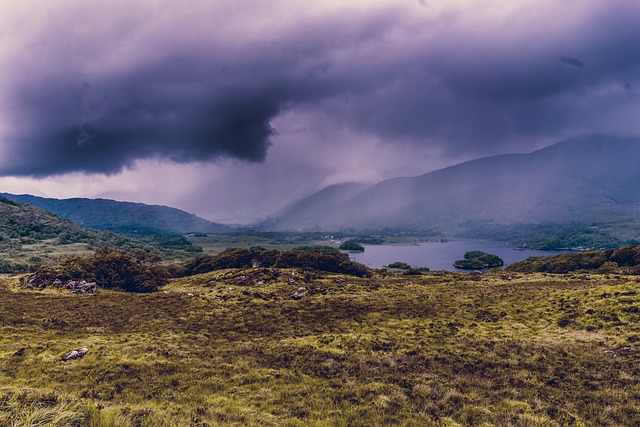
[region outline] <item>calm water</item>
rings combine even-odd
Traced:
[[[351,253],[350,257],[354,260],[370,267],[379,268],[396,261],[405,262],[414,267],[427,267],[433,270],[463,271],[453,267],[454,260],[462,259],[467,251],[482,251],[497,255],[504,260],[505,266],[511,263],[523,260],[532,256],[548,256],[566,252],[568,251],[547,251],[533,250],[515,251],[512,246],[499,243],[467,241],[452,241],[447,243],[426,242],[416,246],[372,245],[365,245],[365,251],[361,253]]]

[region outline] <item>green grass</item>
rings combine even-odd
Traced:
[[[392,274],[365,279],[329,274],[304,274],[298,270],[265,270],[260,283],[249,287],[236,284],[247,271],[223,270],[175,280],[154,294],[130,294],[104,290],[96,295],[72,295],[56,289],[20,291],[16,278],[5,276],[0,292],[0,426],[216,426],[220,425],[279,426],[566,426],[632,426],[640,416],[640,351],[614,357],[604,350],[640,345],[640,284],[635,276],[593,275],[591,281],[578,274],[563,276],[497,272],[479,276],[456,273],[429,273],[412,277]],[[59,362],[62,353],[80,347],[90,348],[82,360]],[[289,297],[301,287],[305,288],[299,301]]]

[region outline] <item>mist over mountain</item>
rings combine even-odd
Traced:
[[[142,203],[122,202],[105,199],[96,199],[80,198],[64,199],[46,198],[23,194],[19,195],[0,193],[3,196],[9,199],[39,207],[67,219],[80,226],[100,230],[106,230],[130,235],[135,234],[136,230],[156,230],[164,232],[182,234],[191,232],[212,233],[219,233],[228,231],[228,227],[212,222],[178,209],[159,205],[147,205]]]
[[[635,218],[640,211],[640,140],[636,138],[615,137],[603,135],[593,135],[564,140],[552,146],[527,154],[509,154],[477,159],[415,177],[389,179],[367,188],[345,187],[361,191],[335,198],[335,193],[340,187],[328,188],[292,205],[277,216],[276,227],[283,229],[313,229],[334,230],[343,228],[370,229],[394,228],[431,229],[448,232],[468,223],[510,224],[536,224],[569,221],[608,221]]]

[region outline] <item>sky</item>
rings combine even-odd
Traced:
[[[633,0],[318,0],[310,3],[293,0],[192,0],[186,3],[164,0],[0,0],[0,191],[56,197],[102,197],[171,205],[220,222],[241,223],[267,217],[291,202],[331,184],[346,182],[375,182],[395,176],[413,176],[473,158],[504,153],[529,152],[572,136],[594,133],[640,135],[640,2]]]

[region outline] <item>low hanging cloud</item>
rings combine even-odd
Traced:
[[[172,2],[151,1],[115,2],[96,9],[83,2],[69,0],[37,10],[4,10],[8,37],[0,38],[0,57],[5,71],[0,78],[0,175],[46,176],[71,172],[114,174],[142,159],[163,159],[178,163],[207,162],[230,157],[252,162],[263,162],[278,130],[272,127],[275,119],[292,110],[318,111],[318,119],[328,127],[342,126],[389,144],[432,145],[456,157],[505,149],[517,151],[546,139],[593,131],[640,132],[636,125],[624,119],[640,105],[635,88],[640,82],[640,50],[634,41],[640,39],[636,18],[640,16],[640,6],[622,0],[585,2],[581,7],[565,5],[564,20],[556,20],[552,1],[537,15],[525,19],[528,9],[511,5],[506,17],[476,10],[462,2],[444,6],[438,3],[381,1],[360,8],[320,2],[309,12],[294,2],[282,0],[258,6],[248,1],[212,6],[215,2],[195,1],[187,10]],[[485,1],[486,5],[497,7],[500,2]]]

